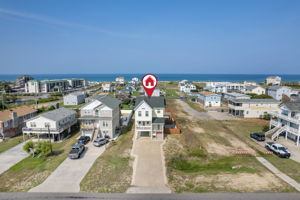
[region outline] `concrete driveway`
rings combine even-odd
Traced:
[[[96,159],[105,151],[105,146],[100,147],[94,147],[90,141],[86,146],[86,149],[79,159],[73,160],[66,158],[58,168],[41,184],[36,187],[31,189],[29,192],[80,192],[80,183],[93,164]]]
[[[136,140],[135,139],[133,145],[132,154],[135,158],[133,169],[133,174],[131,187],[127,191],[127,193],[169,193],[172,191],[166,186],[167,180],[165,173],[165,167],[163,151],[162,149],[163,141],[152,140],[148,137],[142,137]]]
[[[0,153],[0,174],[7,170],[14,165],[22,160],[28,156],[28,155],[23,149],[23,147],[24,143],[21,143],[12,148],[7,150],[4,152]]]

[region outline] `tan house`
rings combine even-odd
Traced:
[[[8,109],[0,112],[0,136],[8,137],[12,137],[21,134],[22,130],[22,129],[25,125],[25,120],[27,120],[37,115],[37,110],[29,106],[22,106],[12,109]]]
[[[266,89],[260,86],[256,85],[247,85],[249,86],[245,86],[245,88],[244,93],[247,94],[254,94],[261,95],[266,94]]]

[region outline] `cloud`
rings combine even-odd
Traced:
[[[0,13],[5,14],[11,16],[18,17],[24,19],[37,21],[49,24],[53,24],[55,25],[73,28],[75,28],[87,31],[91,31],[100,33],[112,36],[122,37],[135,38],[152,37],[155,35],[146,35],[127,33],[123,33],[107,30],[92,26],[81,24],[69,22],[57,19],[47,17],[30,13],[20,12],[18,11],[1,8],[0,9]]]

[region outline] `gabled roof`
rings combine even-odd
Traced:
[[[114,108],[119,107],[120,103],[121,102],[117,99],[109,96],[98,95],[94,95],[93,97],[92,95],[92,99],[93,99],[97,100],[101,102],[107,106],[113,109]]]
[[[252,90],[258,87],[261,87],[259,86],[252,85],[248,85],[244,87],[246,88],[244,89],[248,90]]]
[[[300,102],[290,102],[282,104],[285,105],[290,111],[299,112],[300,112]]]
[[[28,114],[37,112],[37,110],[29,106],[19,106],[21,107],[12,108],[14,109],[9,109],[1,111],[0,112],[0,121],[6,121],[11,119],[11,118],[10,114],[14,112],[17,114],[17,117],[23,116]]]
[[[272,90],[277,90],[283,88],[288,88],[290,87],[283,86],[277,85],[279,86],[271,86],[267,89]]]
[[[62,107],[63,108],[61,108],[51,111],[48,112],[40,115],[37,117],[43,117],[54,121],[58,121],[65,118],[66,117],[74,114],[77,113],[73,110]]]
[[[138,98],[137,96],[135,103],[135,107],[136,107],[143,101],[144,101],[150,106],[153,108],[158,107],[158,108],[162,108],[165,107],[166,103],[165,102],[165,98],[160,96],[154,96],[150,98],[149,98],[145,96],[139,96]]]

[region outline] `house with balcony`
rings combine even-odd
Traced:
[[[179,82],[178,87],[180,92],[190,93],[195,90],[197,89],[195,85],[191,82],[187,80],[183,80]]]
[[[279,110],[279,104],[280,102],[274,99],[231,99],[228,101],[229,113],[230,114],[237,117],[246,118],[263,118],[264,116],[270,112]]]
[[[102,91],[105,92],[109,92],[113,91],[113,87],[111,83],[109,82],[103,82],[102,85]]]
[[[300,140],[300,102],[289,102],[280,105],[280,109],[278,111],[274,112],[268,112],[271,116],[270,125],[270,130],[265,134],[272,134],[271,139],[274,140],[278,137],[284,135],[285,139],[289,139],[296,143],[297,146],[299,146]]]
[[[265,81],[266,84],[269,85],[280,85],[281,83],[281,77],[277,76],[269,76],[271,77],[267,77]]]
[[[221,95],[211,92],[207,91],[202,91],[197,94],[198,98],[196,99],[205,107],[220,107],[221,105]]]
[[[165,136],[164,135],[164,127],[166,118],[165,113],[165,108],[166,104],[165,102],[165,98],[160,96],[156,96],[149,98],[145,96],[140,96],[136,98],[135,107],[135,136],[136,138],[143,137],[149,137],[152,139],[156,139],[163,140]]]
[[[80,109],[80,118],[79,118],[81,125],[81,134],[84,136],[88,136],[92,139],[95,137],[103,137],[114,138],[119,135],[120,125],[120,101],[115,98],[107,96],[94,95],[91,101],[89,102]]]
[[[272,98],[277,100],[280,101],[282,100],[283,95],[285,95],[289,97],[292,93],[292,89],[289,87],[283,86],[279,86],[280,85],[276,86],[271,86],[267,89],[268,91],[268,95],[272,97]]]
[[[11,109],[7,109],[7,110],[0,111],[0,136],[5,138],[6,137],[13,137],[22,133],[22,129],[25,125],[25,121],[36,116],[37,114],[37,110],[29,106],[22,106]]]
[[[63,139],[71,133],[72,129],[77,122],[76,113],[75,111],[70,109],[64,108],[63,107],[58,109],[41,114],[33,118],[26,121],[26,126],[22,129],[23,133],[24,134],[33,135],[37,135],[39,139],[40,138],[50,138],[54,140],[52,141],[59,141]]]

